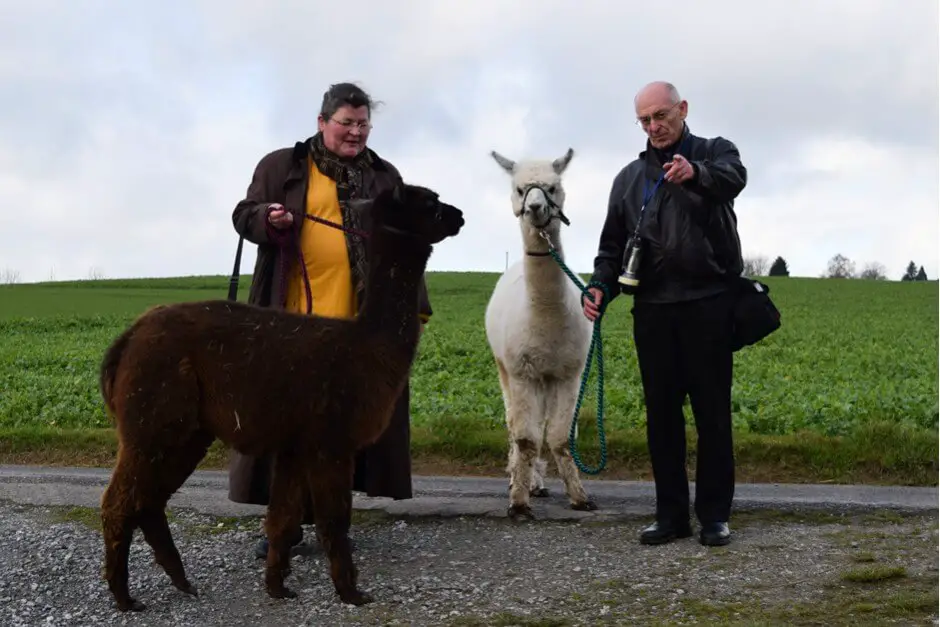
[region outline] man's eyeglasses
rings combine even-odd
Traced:
[[[658,111],[649,116],[641,116],[636,119],[635,123],[643,128],[647,128],[653,120],[660,123],[666,120],[671,114],[682,102],[673,105],[667,109]]]

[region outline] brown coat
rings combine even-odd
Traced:
[[[290,245],[296,246],[305,208],[309,171],[307,160],[308,148],[306,142],[299,142],[292,148],[282,148],[265,155],[257,164],[245,198],[236,205],[232,215],[235,230],[247,240],[257,245],[257,255],[248,302],[268,307],[284,307],[286,279],[283,275],[294,258]],[[353,489],[370,495],[403,499],[412,497],[410,442],[410,411],[409,388],[407,384],[399,399],[388,429],[378,441],[358,455]],[[229,499],[236,502],[264,505],[268,503],[270,472],[270,459],[266,457],[250,457],[231,450],[229,473]],[[396,168],[373,153],[373,166],[363,174],[361,198],[371,198],[402,179]],[[272,203],[279,203],[294,214],[294,229],[286,233],[274,233],[267,223],[267,206]],[[425,286],[423,284],[418,308],[423,318],[429,318],[432,313]],[[362,307],[364,285],[361,277],[356,282],[357,303]],[[357,237],[347,233],[347,244],[354,245],[349,238]],[[364,226],[369,222],[366,216],[360,223]]]

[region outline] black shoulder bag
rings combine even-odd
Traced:
[[[755,344],[781,327],[781,314],[769,296],[770,288],[765,283],[741,274],[740,253],[740,240],[737,231],[737,222],[733,210],[725,204],[717,208],[722,214],[710,216],[706,237],[711,241],[713,249],[719,261],[729,273],[728,279],[731,285],[734,300],[733,319],[732,351],[736,352],[746,346]],[[713,140],[708,139],[708,150],[710,151]]]
[[[733,318],[732,351],[735,352],[746,346],[754,344],[771,334],[781,326],[781,314],[769,296],[770,287],[762,282],[745,276],[735,276],[732,285],[734,295]]]

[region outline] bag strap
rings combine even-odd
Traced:
[[[237,297],[240,271],[240,264],[243,246],[244,236],[240,235],[235,256],[233,271],[230,278],[229,285],[228,300],[233,301],[237,301]]]

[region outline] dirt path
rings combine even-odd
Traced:
[[[320,555],[297,556],[288,583],[300,596],[292,601],[272,601],[262,590],[262,563],[251,556],[261,520],[257,517],[221,518],[175,508],[171,525],[190,575],[202,593],[197,600],[174,590],[138,534],[131,553],[131,592],[149,608],[141,614],[118,614],[101,579],[101,542],[96,509],[1,503],[0,511],[0,625],[488,625],[505,626],[629,624],[931,625],[937,621],[937,513],[900,514],[890,511],[844,514],[815,510],[802,512],[761,509],[736,512],[734,542],[728,547],[705,549],[692,538],[661,547],[641,547],[635,538],[646,519],[622,518],[615,521],[540,521],[518,525],[497,517],[395,517],[380,511],[357,511],[353,534],[362,587],[376,596],[375,603],[357,609],[339,604],[334,595]]]

